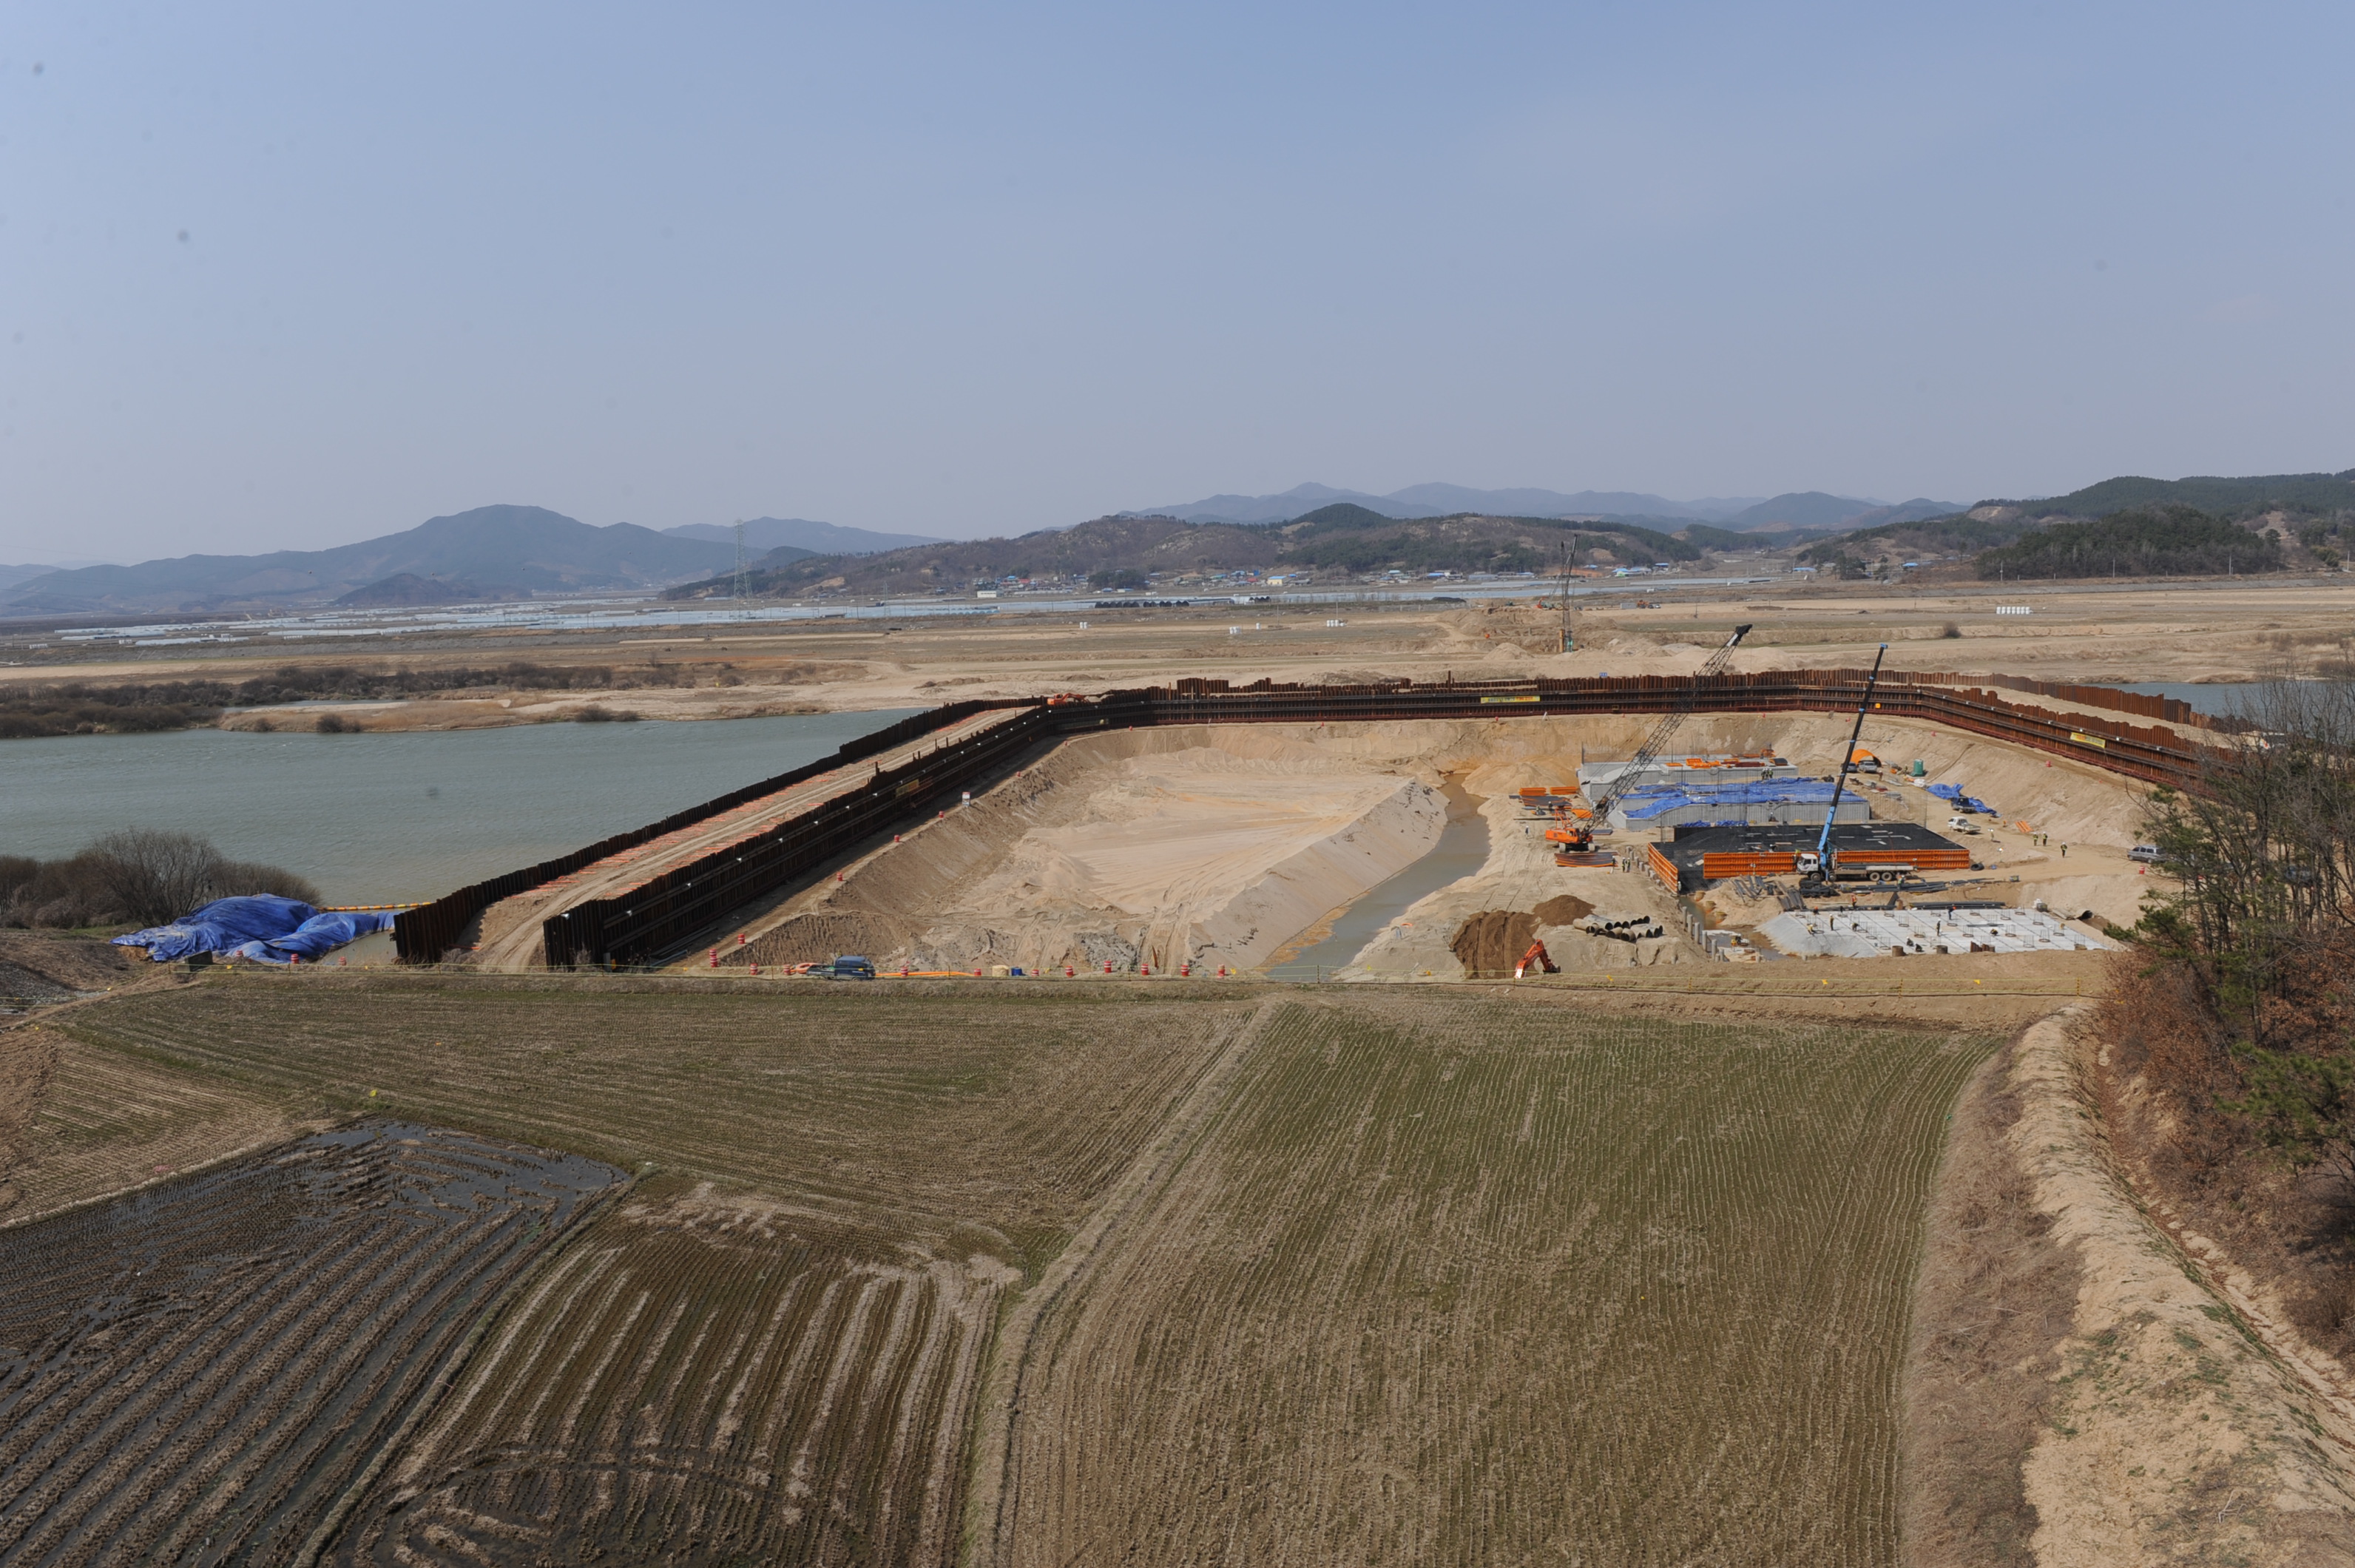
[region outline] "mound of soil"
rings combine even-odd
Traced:
[[[1469,975],[1509,975],[1540,927],[1569,925],[1593,911],[1590,902],[1570,895],[1559,895],[1540,902],[1532,912],[1488,911],[1476,913],[1465,921],[1450,941],[1450,948]]]
[[[1536,915],[1526,912],[1491,911],[1476,913],[1463,923],[1449,944],[1469,975],[1508,974],[1533,937],[1539,924]]]
[[[1586,901],[1565,893],[1546,900],[1535,905],[1533,912],[1540,926],[1545,927],[1572,925],[1593,912],[1593,906]]]

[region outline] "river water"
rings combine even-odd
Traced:
[[[1429,851],[1346,906],[1322,938],[1296,952],[1279,952],[1266,972],[1285,979],[1320,977],[1346,965],[1402,912],[1421,899],[1481,869],[1489,852],[1489,827],[1477,801],[1450,777],[1442,785],[1448,800],[1448,816],[1439,837]]]
[[[826,756],[914,709],[719,720],[537,725],[475,731],[339,734],[196,730],[148,735],[80,736],[0,741],[0,853],[57,859],[118,827],[152,827],[203,834],[231,858],[277,865],[313,880],[333,903],[387,903],[432,899],[474,880],[535,863]]]

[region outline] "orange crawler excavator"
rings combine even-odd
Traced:
[[[1550,957],[1541,940],[1534,940],[1515,966],[1513,979],[1519,980],[1532,966],[1541,973],[1550,974],[1561,972],[1559,966]]]

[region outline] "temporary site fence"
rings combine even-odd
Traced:
[[[744,803],[950,727],[989,709],[1022,708],[1022,713],[908,763],[767,831],[673,869],[619,896],[585,901],[543,923],[549,965],[650,964],[680,951],[748,901],[783,891],[892,828],[921,818],[935,803],[991,776],[1030,747],[1046,741],[1121,729],[1263,722],[1311,723],[1657,714],[1687,707],[1712,712],[1850,711],[1867,696],[1865,670],[1788,670],[1713,676],[1696,692],[1689,676],[1323,686],[1199,679],[1057,702],[970,701],[932,709],[848,744],[829,758],[549,861],[465,888],[398,918],[394,932],[403,963],[436,963],[468,926],[489,905]],[[2179,786],[2195,783],[2213,748],[2170,729],[2061,715],[1952,683],[1962,677],[1883,672],[1870,696],[1880,717],[1923,720],[2062,756],[2145,782]],[[2154,699],[2107,692],[2137,704],[2073,701],[2129,712]]]
[[[544,953],[549,967],[656,957],[673,950],[751,901],[783,888],[856,846],[956,795],[1055,732],[1058,709],[1040,705],[893,769],[879,769],[868,782],[751,837],[712,851],[613,897],[586,901],[543,922]]]

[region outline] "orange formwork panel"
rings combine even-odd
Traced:
[[[1647,846],[1646,868],[1672,896],[1680,891],[1680,880],[1677,868],[1655,843]]]
[[[1971,869],[1971,858],[1968,850],[1961,848],[1898,848],[1878,850],[1847,849],[1835,851],[1834,865],[1908,865],[1917,870],[1955,870]]]
[[[1788,874],[1796,869],[1796,852],[1716,852],[1704,854],[1701,859],[1701,874],[1705,880],[1729,880],[1747,875],[1773,876]]]

